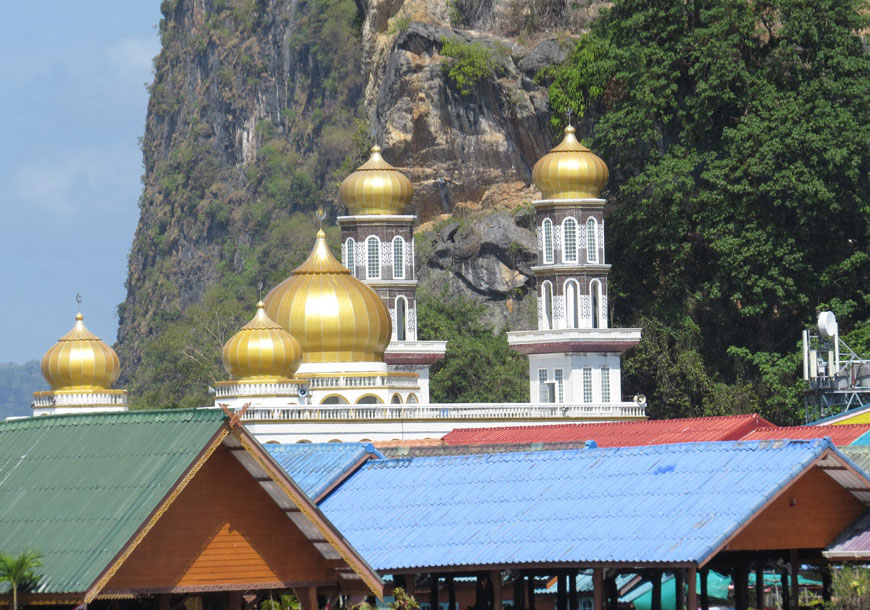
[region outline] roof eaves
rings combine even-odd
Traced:
[[[244,426],[237,426],[232,430],[241,445],[274,482],[278,485],[299,510],[317,529],[361,580],[378,598],[383,599],[383,582],[377,573],[351,545],[320,510],[288,475],[274,459],[247,430]]]

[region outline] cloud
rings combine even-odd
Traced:
[[[9,178],[11,198],[23,211],[38,209],[54,215],[66,216],[86,210],[104,209],[116,204],[115,200],[120,191],[129,190],[131,185],[138,185],[138,177],[142,167],[135,158],[131,159],[127,151],[110,150],[98,152],[91,150],[76,150],[69,153],[62,158],[48,159],[20,163],[11,169]]]
[[[156,35],[148,37],[128,37],[104,47],[103,51],[110,64],[123,73],[128,74],[134,74],[137,79],[147,77],[152,68],[152,61],[160,49],[160,41]]]

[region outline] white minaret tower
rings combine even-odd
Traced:
[[[532,269],[536,277],[538,330],[507,333],[511,348],[528,355],[530,370],[530,402],[536,403],[602,404],[610,406],[623,403],[621,383],[621,353],[637,344],[641,336],[640,329],[608,329],[608,278],[610,267],[605,261],[604,200],[599,197],[600,190],[607,183],[608,171],[604,162],[576,139],[574,128],[569,125],[561,142],[537,162],[533,170],[533,180],[542,193],[542,199],[535,201],[538,262]]]

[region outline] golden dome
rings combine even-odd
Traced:
[[[75,325],[71,331],[59,339],[57,343],[46,352],[41,361],[42,374],[53,391],[93,391],[110,389],[120,374],[120,365],[118,357],[114,350],[85,327],[82,314],[77,312]]]
[[[403,213],[412,199],[412,186],[410,180],[401,172],[384,160],[379,146],[372,146],[370,159],[355,171],[345,178],[340,187],[340,199],[347,206],[350,215],[398,215]]]
[[[597,199],[608,178],[608,169],[604,161],[577,140],[574,128],[570,125],[565,128],[563,140],[535,164],[532,175],[533,181],[542,193],[542,199]]]
[[[309,257],[291,276],[272,290],[265,298],[265,313],[300,341],[303,352],[302,362],[381,362],[392,332],[390,317],[381,299],[371,288],[355,278],[331,253],[321,229]]]
[[[224,367],[234,380],[276,382],[292,378],[300,363],[302,350],[299,342],[289,333],[267,316],[264,310],[264,304],[261,300],[257,305],[257,311],[252,320],[243,326],[224,346],[222,352],[222,360]]]

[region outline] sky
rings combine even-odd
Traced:
[[[0,342],[0,362],[22,362],[39,357],[74,325],[77,292],[82,295],[81,310],[88,328],[111,345],[117,338],[117,306],[124,300],[127,260],[138,216],[138,200],[141,190],[142,161],[139,140],[144,134],[147,100],[146,84],[152,80],[152,59],[159,50],[159,0],[73,2],[66,0],[5,3],[0,28],[0,276],[0,313],[6,322]]]

